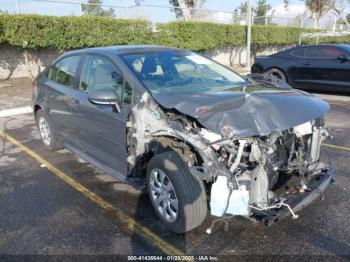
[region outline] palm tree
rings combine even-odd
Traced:
[[[307,7],[311,12],[314,20],[314,26],[315,28],[319,28],[320,26],[320,20],[323,15],[328,12],[332,10],[332,11],[339,12],[336,7],[336,0],[305,0],[305,3]]]
[[[193,20],[193,17],[197,17],[200,13],[200,9],[201,9],[205,1],[206,0],[169,0],[170,4],[174,6],[174,10],[177,18],[182,18],[187,21],[192,20]]]

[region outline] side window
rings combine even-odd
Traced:
[[[303,58],[305,55],[305,48],[298,48],[294,50],[293,50],[289,53],[291,56]]]
[[[73,55],[75,56],[70,56],[62,59],[60,60],[51,67],[48,71],[48,73],[47,77],[51,80],[57,83],[73,88],[74,86],[74,81],[77,70],[80,60],[81,56],[79,55]]]
[[[339,56],[343,54],[342,51],[336,48],[332,47],[309,47],[308,49],[307,47],[306,58],[313,59],[335,59]]]
[[[83,67],[80,79],[80,83],[79,87],[80,91],[87,92],[98,89],[109,88],[114,89],[120,98],[122,96],[123,80],[121,76],[118,72],[116,67],[109,59],[102,56],[88,55]]]
[[[128,82],[126,81],[125,80],[125,85],[123,95],[123,99],[122,103],[127,104],[131,104],[132,100],[132,89]]]
[[[79,90],[83,92],[89,92],[93,90],[100,89],[109,88],[114,89],[123,103],[130,103],[132,91],[130,85],[126,86],[124,91],[124,81],[122,77],[118,71],[116,66],[107,58],[102,56],[96,55],[88,55],[84,63],[80,77]]]

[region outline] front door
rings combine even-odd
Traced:
[[[125,83],[120,72],[114,62],[105,56],[97,54],[88,54],[84,59],[79,81],[79,94],[76,98],[79,105],[79,114],[76,114],[76,122],[75,124],[78,128],[78,139],[74,143],[86,154],[105,166],[114,170],[123,175],[126,175],[127,171],[126,124],[130,110],[130,102],[131,90],[124,88]],[[88,100],[88,96],[91,91],[103,88],[111,88],[117,93],[120,99],[121,107],[121,112],[117,112],[111,105],[98,105],[93,103]]]

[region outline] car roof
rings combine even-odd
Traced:
[[[89,52],[102,53],[106,54],[115,55],[130,53],[151,52],[160,51],[173,50],[171,51],[180,50],[185,50],[171,47],[160,46],[150,45],[114,45],[116,46],[97,47],[81,49],[65,52],[64,55],[76,54],[78,53]]]
[[[298,45],[289,49],[286,50],[298,49],[297,48],[314,47],[337,47],[341,48],[345,47],[349,48],[350,46],[350,45],[344,44],[320,44],[316,45]]]
[[[348,46],[350,45],[344,44],[320,44],[316,45],[306,45],[309,46],[334,46],[337,47]]]
[[[299,45],[289,48],[285,50],[283,50],[274,54],[271,55],[285,54],[297,49],[303,48],[314,47],[337,47],[343,49],[350,50],[350,45],[344,44],[320,44],[316,45]]]

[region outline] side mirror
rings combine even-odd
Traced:
[[[344,62],[349,61],[349,57],[345,55],[340,55],[336,58],[342,62]]]
[[[121,107],[119,102],[119,98],[115,91],[109,88],[103,88],[105,89],[100,89],[94,90],[90,93],[88,97],[89,101],[95,104],[102,105],[110,105],[114,106],[114,107],[118,113],[121,112]]]

